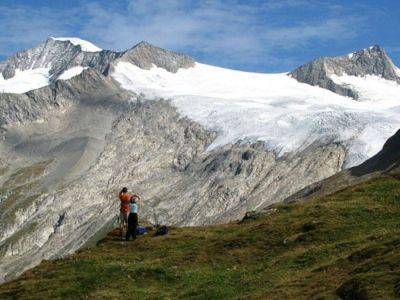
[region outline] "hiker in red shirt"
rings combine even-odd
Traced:
[[[128,194],[128,190],[125,186],[120,192],[119,195],[120,205],[120,209],[119,220],[121,235],[123,238],[123,230],[127,228],[128,218],[130,211],[130,206],[129,206],[132,196],[129,192]]]

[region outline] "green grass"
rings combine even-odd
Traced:
[[[400,296],[400,180],[392,175],[374,179],[323,198],[287,205],[275,205],[276,211],[270,214],[260,215],[254,220],[208,227],[172,228],[169,235],[162,237],[141,236],[134,242],[125,243],[119,240],[116,231],[112,232],[96,246],[81,251],[63,259],[42,262],[38,267],[28,271],[18,279],[0,286],[0,298],[37,299],[75,298],[114,299],[297,299],[335,299],[339,296],[346,299],[392,299]]]

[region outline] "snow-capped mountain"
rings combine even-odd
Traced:
[[[291,76],[302,82],[328,89],[334,92],[345,96],[349,96],[355,99],[359,98],[359,90],[357,86],[352,86],[351,77],[369,77],[371,82],[378,78],[400,83],[400,76],[398,70],[386,53],[383,48],[378,45],[375,45],[370,47],[350,54],[337,57],[323,57],[299,67],[290,73]],[[348,79],[344,81],[340,79],[343,76]]]
[[[118,211],[117,191],[126,185],[143,196],[141,216],[153,222],[180,225],[197,225],[224,222],[239,218],[247,211],[260,208],[284,199],[308,185],[334,174],[343,168],[360,163],[378,152],[384,143],[400,126],[400,88],[397,68],[378,45],[349,55],[318,59],[289,73],[265,74],[236,71],[202,64],[185,55],[162,49],[143,42],[123,52],[103,50],[89,42],[74,38],[50,38],[39,46],[15,54],[0,64],[0,243],[0,280],[9,279],[44,258],[58,257],[72,252],[98,237],[112,224]]]

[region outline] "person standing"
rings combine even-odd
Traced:
[[[120,205],[119,224],[121,236],[122,239],[124,234],[124,229],[126,230],[128,222],[128,218],[130,210],[130,201],[132,197],[132,196],[129,192],[128,194],[128,190],[125,186],[120,192],[119,195]]]
[[[131,236],[135,241],[136,237],[136,231],[138,224],[138,205],[137,201],[141,198],[139,196],[135,195],[133,195],[131,199],[129,204],[130,208],[130,212],[128,218],[128,229],[126,235],[126,240],[129,241]]]

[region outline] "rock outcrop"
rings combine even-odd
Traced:
[[[194,59],[186,55],[166,50],[152,45],[146,42],[141,42],[132,48],[122,53],[120,58],[115,62],[121,61],[128,62],[133,64],[143,69],[149,69],[153,66],[156,66],[160,68],[163,68],[170,72],[175,73],[181,68],[188,68],[193,67],[195,63]]]
[[[323,57],[305,64],[290,72],[289,75],[301,82],[320,87],[330,90],[341,95],[348,96],[357,99],[358,97],[357,92],[350,87],[340,85],[335,83],[330,77],[333,74],[340,76],[345,74],[355,76],[375,75],[380,76],[385,79],[396,81],[400,83],[400,77],[395,66],[382,47],[375,45],[351,54],[337,57]]]

